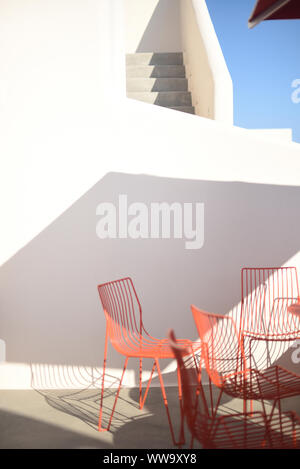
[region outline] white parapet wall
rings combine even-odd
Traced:
[[[233,89],[231,77],[229,72],[207,8],[205,0],[181,0],[180,5],[181,30],[182,36],[182,44],[189,85],[196,114],[232,125],[233,123]]]
[[[288,128],[280,129],[282,128],[279,128],[275,129],[249,129],[249,132],[256,134],[262,138],[272,141],[277,142],[283,142],[287,143],[292,142],[292,129]]]
[[[127,99],[123,93],[125,44],[121,32],[123,25],[121,0],[54,0],[50,3],[42,0],[8,0],[0,2],[0,80],[3,85],[0,101],[0,209],[1,216],[0,269],[0,338],[2,363],[0,367],[0,389],[99,386],[105,335],[105,321],[97,291],[97,283],[131,275],[141,300],[146,327],[153,336],[164,337],[168,328],[173,327],[178,335],[196,340],[197,335],[190,311],[190,303],[217,313],[229,314],[239,307],[240,295],[240,269],[244,266],[296,265],[299,269],[300,146],[294,143],[272,142],[248,131],[214,121]],[[141,202],[148,206],[153,202],[204,203],[204,247],[194,250],[185,249],[185,239],[99,239],[96,233],[98,205],[103,202],[118,204],[119,194],[126,194],[130,203]],[[123,358],[110,347],[108,358],[108,383],[114,385],[123,365]],[[125,384],[132,386],[138,383],[138,364],[131,360]],[[176,374],[166,361],[160,363],[168,383],[176,383]],[[145,380],[152,365],[145,361]],[[291,354],[286,353],[285,364],[292,365]]]

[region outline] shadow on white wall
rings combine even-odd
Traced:
[[[160,0],[157,5],[143,34],[138,45],[136,52],[182,52],[181,35],[180,12],[178,0]]]
[[[41,363],[45,365],[86,367],[84,381],[94,383],[93,369],[102,366],[105,331],[105,320],[98,296],[97,284],[126,276],[132,277],[142,304],[144,324],[151,334],[158,337],[164,337],[168,328],[173,327],[178,336],[195,339],[197,335],[189,307],[192,303],[208,311],[227,314],[240,302],[240,269],[245,266],[282,265],[299,251],[299,220],[297,216],[300,199],[300,188],[295,187],[245,183],[171,179],[141,175],[109,173],[49,226],[0,268],[1,335],[7,346],[6,362]],[[198,250],[186,250],[182,239],[114,239],[100,240],[96,235],[96,208],[100,202],[117,202],[119,194],[128,194],[128,202],[203,202],[205,206],[205,240],[203,248]],[[108,367],[119,370],[123,368],[123,358],[110,347]],[[131,360],[129,368],[138,383],[138,369]],[[162,368],[167,367],[167,362],[162,362]]]
[[[125,23],[126,45],[126,52],[130,53],[141,52],[178,52],[182,51],[181,38],[180,11],[179,0],[147,0],[147,2],[142,2],[139,0],[125,0]]]

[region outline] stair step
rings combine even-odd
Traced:
[[[135,65],[183,65],[183,56],[182,52],[174,53],[153,53],[146,53],[126,54],[126,66]]]
[[[168,92],[127,92],[127,97],[141,101],[167,107],[186,106],[192,106],[191,97],[191,93],[186,91],[170,91]]]
[[[193,106],[172,106],[169,108],[176,110],[187,113],[194,114],[195,114],[195,110]]]
[[[178,78],[185,78],[185,66],[183,65],[129,65],[126,69],[127,78],[173,78],[171,77]]]
[[[187,79],[183,78],[127,78],[127,92],[135,92],[144,91],[148,92],[155,91],[159,92],[176,91],[188,91],[188,83]]]

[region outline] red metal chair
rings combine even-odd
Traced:
[[[267,449],[271,448],[292,449],[300,449],[300,419],[295,413],[291,412],[284,414],[280,413],[269,418],[262,412],[246,413],[234,413],[227,416],[210,416],[207,409],[207,405],[200,378],[201,370],[195,370],[191,376],[191,369],[186,368],[183,358],[188,351],[179,346],[175,338],[173,330],[168,335],[171,347],[178,364],[178,368],[180,372],[182,385],[183,403],[184,415],[193,438],[195,438],[201,443],[203,447],[213,449],[217,448],[224,449]],[[195,383],[198,389],[195,392]]]
[[[146,330],[143,324],[142,315],[142,308],[131,278],[122,279],[105,283],[98,286],[98,290],[106,319],[106,329],[102,384],[99,421],[99,431],[109,430],[111,425],[112,420],[128,361],[129,358],[140,358],[139,387],[139,401],[140,409],[143,408],[149,389],[155,368],[157,369],[165,407],[170,428],[172,439],[174,444],[182,444],[182,441],[176,443],[172,424],[164,385],[159,363],[159,359],[167,358],[165,359],[174,358],[167,339],[158,339],[151,336]],[[124,367],[107,428],[102,428],[102,417],[105,373],[107,358],[107,353],[108,339],[117,351],[126,357]],[[153,358],[154,361],[149,380],[143,396],[142,395],[142,358]],[[181,340],[180,343],[185,346],[190,346],[193,354],[200,349],[200,343],[192,343],[190,340]],[[180,375],[178,370],[178,387],[181,413],[182,411],[181,388]]]
[[[262,371],[250,367],[251,357],[248,350],[245,351],[245,340],[234,321],[231,317],[209,313],[192,306],[192,312],[201,341],[202,358],[210,379],[221,391],[216,406],[217,410],[223,392],[233,397],[244,399],[244,412],[246,412],[246,404],[248,400],[260,400],[265,410],[264,400],[273,400],[272,416],[277,403],[280,412],[280,399],[300,395],[300,376],[279,366],[272,366]]]
[[[295,340],[300,338],[300,317],[289,313],[288,308],[291,304],[297,302],[299,298],[299,285],[297,271],[296,267],[255,267],[251,268],[247,267],[242,269],[241,274],[241,309],[240,328],[242,332],[244,341],[244,348],[249,350],[249,356],[253,358],[249,367],[259,369],[270,365],[278,360],[287,350]],[[264,349],[260,346],[264,342]],[[251,409],[254,406],[251,400]]]

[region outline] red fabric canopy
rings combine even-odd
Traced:
[[[249,19],[248,24],[250,28],[255,26],[259,23],[264,20],[283,19],[300,19],[300,0],[257,0],[253,13]]]

